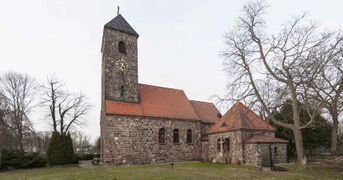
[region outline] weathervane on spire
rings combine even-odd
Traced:
[[[120,8],[121,7],[117,6],[117,15],[121,14],[120,13]]]

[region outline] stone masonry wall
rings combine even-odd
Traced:
[[[262,164],[262,159],[259,159],[259,153],[260,153],[262,152],[258,152],[257,144],[246,144],[245,146],[245,150],[244,154],[246,155],[244,155],[246,158],[245,163],[247,164],[256,165],[258,166]]]
[[[253,136],[257,136],[255,135],[262,136],[270,136],[275,137],[275,132],[273,131],[257,130],[245,130],[243,131],[242,131],[244,139],[244,141],[248,140],[249,139]]]
[[[137,40],[136,36],[131,35],[110,29],[105,28],[103,36],[102,53],[102,63],[103,91],[102,91],[105,95],[105,99],[110,100],[122,101],[133,102],[138,102],[138,73]],[[118,46],[119,42],[124,42],[126,46],[126,54],[120,53],[118,50]],[[118,66],[119,61],[124,60],[125,67],[123,71]]]
[[[107,165],[143,164],[150,163],[197,160],[201,160],[200,122],[201,121],[179,120],[174,120],[158,118],[139,117],[129,116],[116,116],[106,116],[102,121],[106,121],[107,125],[103,124],[102,132],[103,144],[103,162]],[[158,137],[159,128],[164,128],[166,133],[166,139],[165,144],[159,144]],[[175,127],[179,130],[179,134],[180,144],[173,144],[173,136],[172,132]],[[188,144],[186,141],[186,133],[188,129],[192,129],[192,143]]]
[[[275,164],[280,163],[287,163],[287,144],[283,143],[284,144],[278,143],[280,144],[272,144],[272,157],[273,161]],[[274,147],[276,147],[276,152],[275,154]]]
[[[268,153],[269,151],[269,145],[271,145],[273,163],[275,164],[280,163],[286,163],[287,161],[287,144],[283,143],[258,143],[252,143],[250,144],[246,144],[245,149],[245,153],[246,163],[258,166],[262,166],[263,155],[264,153]],[[276,146],[276,154],[274,150],[274,149]]]
[[[229,131],[231,132],[226,132],[214,134],[210,134],[208,135],[209,153],[209,161],[212,162],[220,162],[225,163],[223,162],[234,163],[244,163],[243,154],[243,150],[242,145],[243,147],[242,136],[242,131]],[[217,145],[218,139],[221,139],[219,138],[226,139],[224,138],[229,138],[230,142],[230,151],[226,152],[224,152],[223,157],[220,157],[220,150],[218,150]]]
[[[254,130],[238,130],[236,131],[232,131],[213,134],[208,135],[209,157],[210,162],[235,163],[243,163],[261,166],[262,162],[262,158],[263,154],[269,151],[268,146],[270,145],[267,143],[262,144],[250,143],[244,143],[253,136],[256,135],[270,136],[274,137],[275,135],[274,131]],[[281,143],[271,143],[273,163],[283,163],[287,162],[287,144]],[[220,151],[217,147],[218,139],[226,140],[224,139],[229,137],[230,141],[230,151],[223,150],[223,154],[224,155],[220,156]],[[276,147],[276,154],[274,151],[274,147]]]
[[[201,160],[206,162],[210,161],[208,159],[209,155],[208,150],[209,150],[208,141],[201,141],[201,146],[202,144],[201,149],[202,147],[201,152]]]
[[[208,138],[207,131],[210,127],[214,125],[214,123],[201,122],[201,137],[207,139]]]

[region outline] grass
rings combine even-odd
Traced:
[[[70,180],[75,179],[108,179],[110,180],[115,179],[119,180],[124,179],[150,179],[185,179],[189,180],[194,179],[242,179],[343,179],[343,175],[339,171],[343,169],[338,170],[331,166],[317,163],[313,163],[309,165],[309,169],[304,171],[296,171],[297,167],[295,163],[281,166],[286,168],[290,171],[274,172],[261,171],[256,167],[244,165],[239,165],[217,164],[197,162],[193,162],[191,163],[178,163],[172,168],[168,165],[149,165],[125,167],[113,167],[81,168],[77,166],[66,166],[46,168],[21,170],[10,171],[4,172],[0,172],[0,180],[15,179],[29,179],[66,179]]]

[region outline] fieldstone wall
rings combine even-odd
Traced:
[[[263,155],[269,152],[269,146],[271,146],[272,158],[274,164],[281,163],[286,163],[287,161],[287,144],[285,143],[249,143],[251,144],[246,144],[245,149],[245,153],[246,163],[258,166],[262,166]]]
[[[262,165],[262,159],[264,154],[269,152],[269,145],[271,145],[272,151],[272,158],[274,163],[287,163],[287,143],[261,143],[263,144],[255,143],[246,143],[246,140],[250,139],[252,136],[257,135],[271,136],[275,137],[275,133],[273,131],[243,130],[238,130],[234,131],[225,132],[214,134],[210,134],[208,139],[209,149],[209,161],[211,162],[230,163],[234,164],[239,163],[243,163],[255,165],[260,166]],[[225,138],[230,138],[230,151],[225,151],[224,148],[221,155],[220,150],[218,148],[218,139],[225,140]]]
[[[201,123],[201,135],[202,139],[207,139],[208,137],[207,131],[210,127],[214,125],[214,123],[202,122]]]
[[[244,163],[243,152],[242,131],[229,131],[231,132],[226,132],[214,134],[209,134],[208,136],[209,152],[209,160],[210,162],[231,163],[235,164],[240,163]],[[223,151],[223,155],[220,154],[220,149],[217,148],[218,139],[220,139],[224,140],[225,138],[229,138],[230,142],[230,150],[228,151]]]
[[[208,141],[202,141],[201,144],[202,145],[201,148],[202,148],[201,155],[201,160],[206,162],[210,161],[208,159],[209,155],[209,151],[207,150],[209,150]]]
[[[262,159],[260,159],[260,155],[258,155],[262,152],[258,152],[257,144],[246,144],[245,147],[245,151],[244,153],[246,158],[245,163],[248,164],[259,166],[262,164]]]
[[[276,143],[271,145],[272,149],[272,157],[274,164],[281,163],[287,163],[287,158],[288,160],[287,153],[287,144],[285,143]]]
[[[110,29],[105,28],[103,33],[102,52],[102,72],[103,84],[104,86],[102,91],[105,95],[105,99],[110,100],[121,101],[134,102],[138,102],[138,68],[137,61],[138,63],[137,52],[137,37],[135,36],[124,33]],[[119,42],[124,42],[126,46],[126,54],[119,52],[118,47]]]
[[[255,135],[262,136],[270,136],[275,137],[275,132],[273,131],[257,130],[245,130],[243,131],[242,131],[244,139],[244,141],[248,140],[249,139],[253,136],[257,136]]]
[[[176,120],[157,118],[140,117],[130,116],[122,116],[112,115],[110,116],[106,116],[102,123],[107,123],[107,125],[103,124],[102,131],[103,146],[102,151],[102,160],[107,165],[120,165],[141,164],[163,162],[201,160],[200,122],[201,121],[181,120]],[[159,128],[165,128],[166,136],[165,144],[159,144],[158,137]],[[179,131],[179,135],[180,143],[176,144],[173,143],[173,131],[176,127]],[[186,143],[187,129],[192,129],[192,143]]]

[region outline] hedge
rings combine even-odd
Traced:
[[[38,153],[24,153],[19,150],[3,150],[1,153],[1,158],[0,169],[14,169],[27,168],[42,167],[46,166],[47,162],[45,158],[41,157]]]

